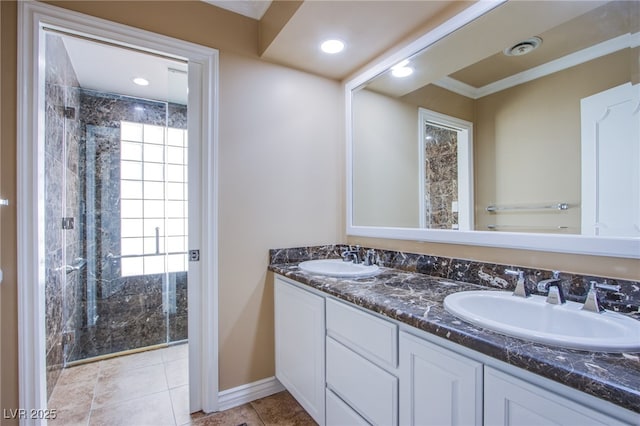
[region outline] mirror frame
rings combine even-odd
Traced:
[[[373,78],[386,71],[392,66],[409,57],[414,55],[491,10],[503,4],[506,0],[477,2],[465,10],[369,68],[345,83],[346,165],[346,236],[355,236],[440,243],[495,247],[554,252],[588,255],[629,258],[640,258],[640,238],[628,237],[598,237],[573,234],[545,234],[487,231],[470,231],[370,226],[358,226],[353,223],[353,175],[352,92]]]

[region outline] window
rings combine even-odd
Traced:
[[[183,271],[187,270],[186,258],[187,242],[187,130],[122,121],[121,126],[120,192],[121,196],[120,214],[121,218],[121,264],[122,276],[144,275]]]

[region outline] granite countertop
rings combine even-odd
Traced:
[[[597,353],[552,347],[502,335],[458,319],[444,309],[443,300],[449,294],[461,291],[476,290],[492,290],[486,287],[397,269],[381,267],[381,273],[373,277],[352,279],[327,277],[308,274],[300,270],[297,263],[270,264],[269,270],[338,298],[459,344],[479,352],[613,403],[640,414],[640,353],[617,354]]]

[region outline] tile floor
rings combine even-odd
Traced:
[[[51,425],[114,426],[121,425],[126,426],[195,425],[202,426],[223,425],[236,426],[244,424],[248,426],[279,425],[311,426],[316,424],[311,418],[286,391],[222,412],[206,415],[201,412],[190,415],[188,411],[188,346],[184,344],[166,348],[138,353],[68,368],[63,371],[49,401],[49,409],[56,409],[57,418],[49,421]]]

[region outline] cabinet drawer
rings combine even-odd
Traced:
[[[398,425],[398,379],[357,354],[353,351],[331,338],[327,338],[326,345],[326,375],[327,387],[335,393],[369,422],[378,425]]]
[[[327,298],[326,309],[326,320],[327,334],[360,354],[366,358],[383,367],[393,369],[397,368],[398,348],[398,328],[395,324],[340,302]]]
[[[367,422],[350,407],[330,390],[327,388],[326,395],[326,426],[370,426]]]

